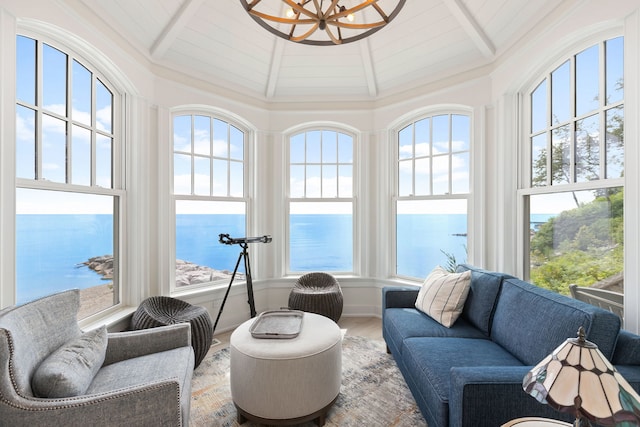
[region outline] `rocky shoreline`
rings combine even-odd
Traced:
[[[104,284],[80,290],[80,309],[77,318],[82,319],[112,306],[114,302],[113,287],[113,282],[114,264],[112,255],[104,255],[90,258],[86,261],[78,265],[78,267],[87,267],[101,276],[103,280],[111,282]],[[176,272],[175,279],[177,288],[178,287],[218,280],[230,280],[232,273],[227,270],[217,270],[182,260],[176,260]],[[244,274],[238,273],[235,278],[239,280],[244,280]]]
[[[232,272],[225,270],[216,270],[209,267],[182,260],[176,260],[175,283],[177,287],[189,286],[194,284],[220,280],[230,280]],[[103,280],[113,280],[114,263],[112,255],[103,255],[90,258],[86,261],[80,264],[80,266],[85,266],[99,274]],[[239,280],[244,280],[244,274],[238,273],[235,278]]]

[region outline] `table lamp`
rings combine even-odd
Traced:
[[[597,345],[585,339],[584,327],[579,327],[577,338],[569,338],[531,370],[523,380],[523,389],[541,403],[544,403],[561,412],[574,414],[576,418],[574,427],[592,426],[591,422],[606,426],[640,426],[640,397],[628,383],[598,349]]]

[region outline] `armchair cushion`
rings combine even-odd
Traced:
[[[104,362],[107,344],[107,331],[105,326],[98,329],[85,333],[56,350],[39,365],[34,374],[32,381],[32,390],[37,397],[54,398],[77,396],[85,393],[96,374]]]

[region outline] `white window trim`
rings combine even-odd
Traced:
[[[631,144],[625,144],[625,178],[606,179],[602,178],[594,181],[565,183],[538,187],[531,187],[531,166],[530,127],[531,107],[530,96],[543,79],[547,79],[547,83],[550,87],[550,77],[552,72],[567,61],[572,59],[575,55],[595,45],[599,45],[599,66],[602,70],[605,59],[602,54],[602,42],[624,35],[625,51],[625,95],[623,101],[604,106],[600,105],[595,111],[600,117],[601,127],[603,111],[608,110],[624,104],[625,110],[625,140],[628,141],[627,123],[629,119],[627,107],[629,95],[627,90],[628,68],[626,63],[628,48],[626,35],[618,28],[601,31],[579,40],[575,40],[555,53],[554,58],[534,73],[520,91],[520,109],[522,119],[520,122],[518,152],[518,164],[519,168],[516,209],[517,225],[516,239],[517,271],[518,276],[528,279],[529,271],[529,242],[527,238],[528,232],[528,219],[524,217],[528,209],[526,199],[533,195],[559,193],[615,187],[625,188],[625,266],[625,280],[628,276],[626,271],[629,266],[627,256],[627,228],[629,224],[627,202],[630,198],[624,184],[628,176],[629,165],[627,152]],[[569,124],[585,116],[576,116],[571,115]],[[547,93],[546,99],[548,111],[552,111],[550,101]],[[603,83],[601,78],[600,83],[600,93],[604,93]],[[571,78],[574,78],[574,67],[571,66]],[[546,126],[545,133],[550,128]],[[573,109],[574,101],[570,104]],[[548,94],[551,89],[547,87]],[[600,141],[601,147],[604,142]]]
[[[352,202],[352,232],[353,238],[352,271],[332,271],[331,274],[337,277],[347,277],[360,276],[362,272],[362,246],[360,230],[362,226],[360,219],[359,195],[362,181],[359,168],[360,144],[361,134],[356,128],[342,123],[328,121],[326,122],[308,122],[289,128],[283,132],[282,149],[284,170],[283,177],[284,212],[282,248],[283,255],[280,267],[283,277],[297,277],[303,272],[290,270],[290,204],[297,201],[302,202]],[[324,131],[322,130],[332,131],[345,134],[352,137],[353,160],[352,165],[352,197],[348,198],[341,197],[331,198],[290,198],[290,138],[295,135],[312,131]]]
[[[390,170],[392,174],[391,200],[390,212],[392,225],[390,229],[390,245],[391,262],[389,266],[390,277],[400,280],[416,281],[417,278],[397,274],[397,201],[418,200],[467,200],[467,263],[478,262],[474,258],[475,249],[474,244],[482,240],[475,237],[475,230],[482,230],[481,222],[482,214],[472,215],[476,206],[474,202],[477,193],[484,184],[474,185],[475,157],[478,153],[483,154],[482,150],[477,149],[474,109],[466,106],[455,104],[440,104],[412,111],[402,116],[390,125],[389,138],[389,155],[392,166]],[[470,138],[469,145],[469,193],[458,194],[419,196],[399,196],[399,167],[398,138],[399,132],[407,126],[422,119],[440,115],[463,115],[469,117],[469,132]],[[449,172],[450,184],[452,171],[450,167]]]
[[[16,50],[16,37],[20,35],[34,39],[39,43],[45,43],[59,50],[88,68],[94,77],[99,79],[113,94],[112,131],[114,146],[112,161],[112,188],[69,184],[38,180],[15,178],[12,182],[12,191],[21,188],[39,189],[115,196],[118,200],[117,209],[114,213],[114,225],[117,229],[114,238],[114,249],[117,248],[118,262],[116,285],[118,303],[104,310],[89,316],[81,321],[81,326],[89,325],[93,322],[99,323],[105,319],[117,317],[117,312],[129,311],[124,307],[132,303],[132,294],[129,277],[131,272],[126,266],[131,263],[125,262],[127,241],[124,236],[128,236],[127,230],[128,210],[126,185],[127,177],[125,169],[128,147],[126,135],[126,115],[127,93],[135,93],[133,86],[112,63],[98,50],[72,33],[50,24],[29,19],[16,19],[17,26],[11,25],[12,34],[3,34],[3,44],[13,44],[6,52],[13,56],[6,63],[15,64]],[[12,249],[12,256],[4,260],[8,263],[2,265],[4,271],[2,279],[0,298],[0,307],[15,304],[16,298],[16,288],[15,253]],[[11,146],[11,157],[15,160],[15,135],[16,93],[14,88],[11,92],[11,112],[14,118],[10,127],[13,144],[2,144]],[[15,193],[11,200],[12,204],[10,226],[12,230],[9,234],[3,229],[4,236],[11,234],[11,241],[15,243]],[[15,161],[11,161],[11,168],[2,168],[14,176],[16,171]],[[12,69],[10,81],[14,82],[16,78],[15,65]],[[39,104],[36,111],[42,115],[42,108]],[[68,117],[64,122],[73,123],[72,119]],[[5,222],[3,227],[10,224]],[[92,133],[96,129],[92,126]]]
[[[241,117],[223,109],[203,104],[191,104],[171,108],[168,115],[167,167],[166,184],[168,191],[167,203],[169,215],[166,217],[166,221],[160,220],[161,224],[167,224],[166,243],[165,248],[166,256],[161,255],[162,263],[167,266],[165,273],[168,280],[162,282],[167,284],[161,288],[163,294],[177,297],[196,294],[226,287],[230,284],[225,279],[212,282],[205,282],[177,288],[175,284],[176,238],[175,224],[176,220],[176,200],[223,201],[244,202],[246,207],[246,221],[245,226],[247,235],[250,235],[255,228],[253,211],[254,201],[254,161],[255,139],[256,131],[254,127]],[[174,154],[173,137],[173,122],[175,117],[183,115],[200,115],[222,120],[244,132],[245,136],[243,159],[243,197],[230,197],[174,194],[174,179],[173,158]],[[256,257],[251,252],[252,275],[253,279],[260,274],[256,266]],[[237,279],[233,285],[243,283]]]

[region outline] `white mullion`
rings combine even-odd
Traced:
[[[547,111],[546,124],[547,132],[547,153],[546,166],[547,170],[546,175],[546,187],[551,186],[553,182],[552,175],[552,171],[553,163],[552,159],[553,155],[553,123],[552,116],[553,112],[552,107],[552,74],[549,73],[546,78],[547,82],[547,95],[546,93]]]
[[[226,193],[227,197],[231,196],[230,186],[231,188],[231,157],[230,153],[231,149],[230,142],[230,132],[231,126],[227,121],[226,126],[226,138],[227,152],[226,156],[227,172],[226,170],[227,176],[227,180],[226,184],[227,188]]]
[[[429,119],[429,150],[428,154],[429,164],[429,171],[428,175],[429,179],[429,196],[434,196],[433,189],[433,146],[434,140],[433,135],[434,131],[433,114]]]
[[[36,163],[35,180],[42,180],[42,131],[42,127],[43,119],[42,114],[43,92],[43,42],[37,39],[36,44],[36,98],[34,131],[35,135],[35,151]]]
[[[190,117],[191,132],[190,143],[190,161],[191,165],[190,182],[190,194],[195,195],[195,158],[194,154],[195,134],[195,115],[191,114]]]
[[[411,184],[412,186],[411,191],[411,195],[416,196],[416,136],[415,121],[411,123],[412,130],[411,128],[412,134],[412,142],[411,165]],[[398,162],[398,177],[400,172],[400,159]],[[398,152],[398,160],[399,158],[399,150]],[[399,187],[398,189],[398,195],[399,193]],[[398,137],[398,142],[400,141]],[[398,144],[399,149],[399,143]]]
[[[339,148],[339,133],[337,132],[335,133],[336,139],[335,137],[336,160],[336,197],[339,198],[340,196],[339,186],[340,178],[340,170],[339,165],[340,167]],[[354,141],[352,136],[352,159],[353,157],[354,146]],[[352,187],[353,185],[353,165],[352,167]],[[353,188],[351,189],[352,195],[354,194]]]
[[[570,131],[569,138],[570,136],[570,154],[569,159],[570,163],[569,176],[569,183],[573,184],[573,183],[577,182],[576,171],[576,165],[577,161],[576,154],[576,146],[577,142],[576,137],[577,115],[576,95],[577,93],[577,74],[576,55],[571,56],[570,69],[571,78],[570,83],[570,91],[571,95],[570,99],[571,117],[569,121]]]
[[[452,119],[452,114],[448,114],[448,123],[449,133],[448,144],[449,148],[448,161],[448,190],[449,194],[453,194],[452,182],[453,178],[452,168],[453,166],[453,149],[452,134],[453,130]]]
[[[65,108],[66,106],[66,112],[65,123],[67,127],[65,137],[65,182],[70,185],[73,181],[72,170],[73,159],[72,140],[73,133],[72,114],[72,100],[73,92],[72,87],[73,83],[72,60],[71,55],[67,54],[67,65],[66,82],[67,86]]]
[[[607,104],[606,82],[607,78],[606,71],[606,42],[604,41],[599,44],[599,89],[600,93],[599,112],[599,147],[600,151],[599,156],[599,179],[606,179],[606,164],[607,160],[606,155],[606,147],[607,131],[606,126]]]
[[[307,198],[307,170],[308,166],[307,159],[307,136],[308,132],[305,132],[304,135],[304,163],[303,161],[304,166],[303,183],[304,181],[303,192],[303,198]]]
[[[323,180],[324,172],[323,146],[324,138],[324,131],[320,130],[319,132],[320,136],[320,148],[319,146],[320,154],[319,164],[320,180],[320,197],[322,198],[324,195],[324,184]]]
[[[95,186],[97,182],[97,109],[97,89],[98,81],[95,73],[91,72],[91,101],[90,107],[91,111],[90,148],[91,157],[90,174],[90,186]]]
[[[209,174],[210,188],[209,195],[212,196],[214,195],[214,142],[215,138],[214,131],[214,118],[209,115],[210,131],[210,138],[209,142],[210,148],[210,154],[209,159],[210,169]]]

